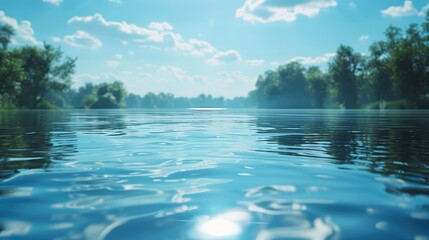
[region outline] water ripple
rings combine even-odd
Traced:
[[[107,111],[25,111],[0,112],[0,206],[0,238],[13,239],[221,239],[396,239],[422,239],[429,235],[428,179],[429,167],[429,115],[426,111],[398,112],[290,110],[243,110],[205,111],[173,110],[169,111],[153,110]]]

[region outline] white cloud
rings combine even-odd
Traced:
[[[75,34],[69,35],[64,36],[63,39],[56,37],[51,38],[53,42],[60,43],[58,42],[63,42],[71,46],[76,48],[95,49],[99,48],[102,46],[102,42],[97,38],[83,31],[78,30]]]
[[[109,66],[111,68],[115,68],[119,67],[120,63],[121,62],[113,60],[109,60],[106,62],[107,66]]]
[[[121,77],[119,75],[111,73],[104,72],[104,73],[97,74],[93,74],[85,73],[75,74],[73,77],[73,86],[77,88],[85,85],[85,83],[89,83],[98,84],[106,82],[113,82],[118,80],[123,81]]]
[[[381,12],[383,16],[399,17],[404,16],[409,16],[414,15],[418,13],[417,9],[413,6],[413,4],[411,0],[405,0],[403,6],[391,6],[386,9],[382,10]]]
[[[352,1],[349,3],[349,7],[355,9],[356,7],[356,3]]]
[[[221,51],[217,52],[211,59],[206,62],[212,65],[217,65],[224,62],[232,62],[241,61],[241,57],[239,53],[237,51],[233,50],[229,50],[224,52]]]
[[[185,55],[189,55],[197,57],[203,57],[209,54],[216,52],[216,48],[215,48],[208,42],[202,40],[196,39],[185,40],[180,34],[171,32],[163,32],[163,40],[160,42],[150,42],[145,40],[139,39],[134,40],[134,42],[139,44],[143,47],[147,47],[159,50],[172,51],[182,51]]]
[[[308,57],[298,56],[288,60],[288,62],[298,62],[304,65],[316,65],[324,63],[326,63],[337,54],[335,53],[327,53],[321,56],[312,57]]]
[[[120,40],[122,44],[127,45],[131,43],[137,44],[143,47],[147,47],[162,50],[169,50],[180,51],[187,54],[200,57],[215,52],[216,50],[211,44],[203,40],[193,39],[187,40],[177,33],[172,32],[173,26],[166,22],[151,22],[147,28],[125,22],[109,21],[104,18],[101,14],[97,13],[93,15],[84,17],[76,16],[69,19],[68,23],[73,26],[96,35],[108,36]]]
[[[246,75],[239,71],[224,71],[222,72],[218,72],[216,78],[207,82],[207,89],[215,89],[218,91],[213,95],[224,96],[230,98],[237,96],[247,96],[250,91],[254,89],[254,85],[258,76],[252,76]],[[209,90],[206,91],[209,92]]]
[[[212,77],[195,74],[190,74],[181,68],[174,66],[160,66],[157,70],[156,76],[152,77],[148,83],[155,81],[162,86],[164,92],[172,92],[177,96],[196,96],[202,93],[211,94],[214,96],[222,96],[230,98],[236,96],[246,96],[254,87],[256,77],[251,77],[246,75],[239,71],[226,71],[218,72]]]
[[[114,56],[117,60],[121,60],[123,57],[123,55],[119,54],[115,54]]]
[[[134,55],[136,53],[133,51],[129,51],[128,54],[130,55]]]
[[[205,54],[210,54],[215,52],[217,50],[211,44],[205,41],[196,39],[191,39],[187,42],[191,45],[191,49],[189,51],[191,55],[201,57],[207,55]]]
[[[81,17],[77,16],[73,17],[67,21],[68,23],[73,26],[83,29],[94,34],[108,36],[113,37],[124,40],[134,37],[139,37],[145,40],[159,42],[163,40],[163,36],[160,32],[140,27],[134,24],[129,24],[123,21],[121,22],[107,21],[101,14],[97,13],[92,16]]]
[[[255,66],[264,64],[265,61],[262,59],[248,59],[250,60],[246,60],[245,63],[252,66]]]
[[[149,24],[149,28],[152,29],[160,31],[168,31],[173,30],[173,28],[169,23],[164,21],[165,22],[152,22]]]
[[[12,38],[10,43],[19,45],[23,44],[38,45],[42,45],[42,42],[36,40],[34,36],[34,31],[32,27],[31,22],[24,20],[19,23],[16,19],[6,16],[5,12],[0,10],[0,23],[8,24],[8,25],[12,26],[15,31],[15,35]]]
[[[162,66],[157,69],[158,74],[167,79],[173,79],[183,81],[192,81],[193,79],[193,77],[189,75],[182,69],[178,67],[174,66]]]
[[[301,15],[309,17],[314,17],[320,13],[321,9],[333,7],[337,6],[337,0],[312,0],[290,1],[268,0],[246,0],[243,6],[236,10],[236,18],[242,18],[247,21],[254,23],[266,23],[280,21],[291,22],[295,21],[298,16]]]
[[[120,4],[123,2],[120,0],[108,0],[108,2]]]
[[[63,0],[43,0],[43,2],[48,3],[55,5],[59,5]]]
[[[362,41],[368,41],[369,37],[368,35],[363,35],[361,36],[360,36],[359,40]]]
[[[52,37],[51,40],[56,43],[58,43],[62,42],[62,39],[58,37]]]
[[[232,71],[230,72],[224,71],[220,72],[218,72],[217,75],[219,78],[220,76],[219,81],[221,81],[229,83],[235,83],[239,82],[244,83],[253,83],[254,81],[254,79],[246,75],[239,71]]]
[[[427,5],[422,8],[422,10],[417,14],[420,16],[424,16],[422,17],[426,16],[427,13],[429,9],[429,2]]]

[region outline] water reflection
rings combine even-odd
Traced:
[[[263,240],[286,239],[311,239],[315,240],[334,239],[339,239],[339,230],[337,226],[331,222],[330,218],[324,219],[317,218],[312,222],[306,222],[300,226],[286,227],[279,227],[272,229],[265,229],[259,232],[257,236],[256,240]]]
[[[127,112],[120,110],[115,111],[109,110],[88,110],[86,111],[72,111],[69,119],[70,123],[74,125],[75,130],[84,131],[87,133],[95,133],[113,135],[121,135],[125,133],[123,130],[132,125],[125,122],[125,118],[127,115],[131,117],[132,113]]]
[[[295,113],[274,112],[257,117],[256,123],[263,138],[276,145],[277,149],[270,148],[265,150],[271,152],[275,151],[282,155],[297,156],[305,156],[324,159],[330,159],[334,164],[348,165],[344,167],[356,166],[362,170],[402,179],[409,183],[418,184],[412,188],[398,188],[386,187],[388,193],[428,194],[427,188],[420,185],[429,186],[429,138],[429,113],[422,111],[399,112],[393,111],[379,112],[358,110],[360,111],[322,111]]]
[[[62,160],[74,155],[77,152],[75,140],[76,141],[75,133],[71,131],[67,124],[69,120],[65,112],[37,111],[9,111],[0,113],[0,180],[8,178],[26,169],[47,169],[52,165],[53,161]]]
[[[29,111],[14,111],[0,112],[0,180],[9,178],[24,170],[35,169],[50,169],[55,161],[74,160],[78,150],[77,133],[82,131],[86,134],[101,134],[111,136],[119,136],[125,134],[124,130],[127,126],[124,119],[125,113],[120,111],[35,111],[27,110]]]
[[[11,207],[0,208],[0,238],[83,239],[333,239],[340,238],[371,239],[411,238],[415,236],[428,236],[429,208],[427,203],[428,189],[428,149],[429,117],[426,112],[413,112],[319,111],[234,111],[204,112],[187,110],[183,111],[85,111],[33,112],[29,111],[0,113],[0,205]]]

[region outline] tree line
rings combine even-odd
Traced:
[[[66,57],[60,49],[45,43],[42,47],[28,46],[8,49],[14,30],[10,25],[0,25],[0,109],[81,108],[171,108],[206,107],[232,107],[243,108],[248,107],[273,108],[429,108],[429,11],[423,24],[411,24],[404,30],[394,26],[388,27],[385,32],[385,39],[374,43],[369,48],[369,54],[365,55],[355,52],[352,47],[343,45],[339,46],[333,59],[329,62],[327,71],[316,66],[306,67],[295,61],[280,66],[275,70],[268,70],[257,78],[255,89],[248,96],[229,99],[202,94],[194,98],[176,97],[170,93],[149,93],[143,96],[127,92],[121,81],[97,84],[89,83],[77,89],[71,87],[77,59]]]
[[[156,109],[163,108],[181,108],[204,107],[218,107],[241,108],[252,107],[247,97],[238,97],[231,99],[226,99],[223,97],[214,97],[210,95],[202,94],[196,97],[191,98],[187,97],[177,97],[170,93],[162,93],[157,94],[150,92],[142,96],[132,93],[127,93],[121,81],[116,81],[112,83],[104,83],[96,85],[89,83],[77,90],[70,90],[69,93],[72,105],[75,108],[83,108],[87,109],[92,108],[152,108]]]
[[[292,62],[261,74],[256,83],[256,89],[249,93],[249,97],[255,102],[258,107],[269,108],[322,108],[326,107],[335,108],[429,108],[429,10],[425,22],[420,25],[411,23],[405,30],[394,26],[388,27],[385,32],[385,39],[374,43],[370,46],[368,56],[355,52],[352,47],[343,45],[339,46],[333,59],[329,62],[327,72],[315,66],[307,68],[296,62]]]
[[[32,46],[26,46],[9,50],[8,46],[14,33],[14,29],[9,25],[2,25],[0,28],[0,43],[2,47],[0,51],[0,103],[2,108],[15,108],[19,107],[26,108],[50,108],[52,103],[47,99],[51,99],[55,93],[69,89],[71,85],[71,78],[75,70],[75,65],[76,59],[65,57],[60,49],[47,44],[42,47]]]

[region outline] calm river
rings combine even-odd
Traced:
[[[0,111],[0,239],[173,239],[413,239],[418,240],[429,239],[429,111],[261,110],[198,111],[194,110],[117,110],[95,111],[71,110],[67,111]]]

